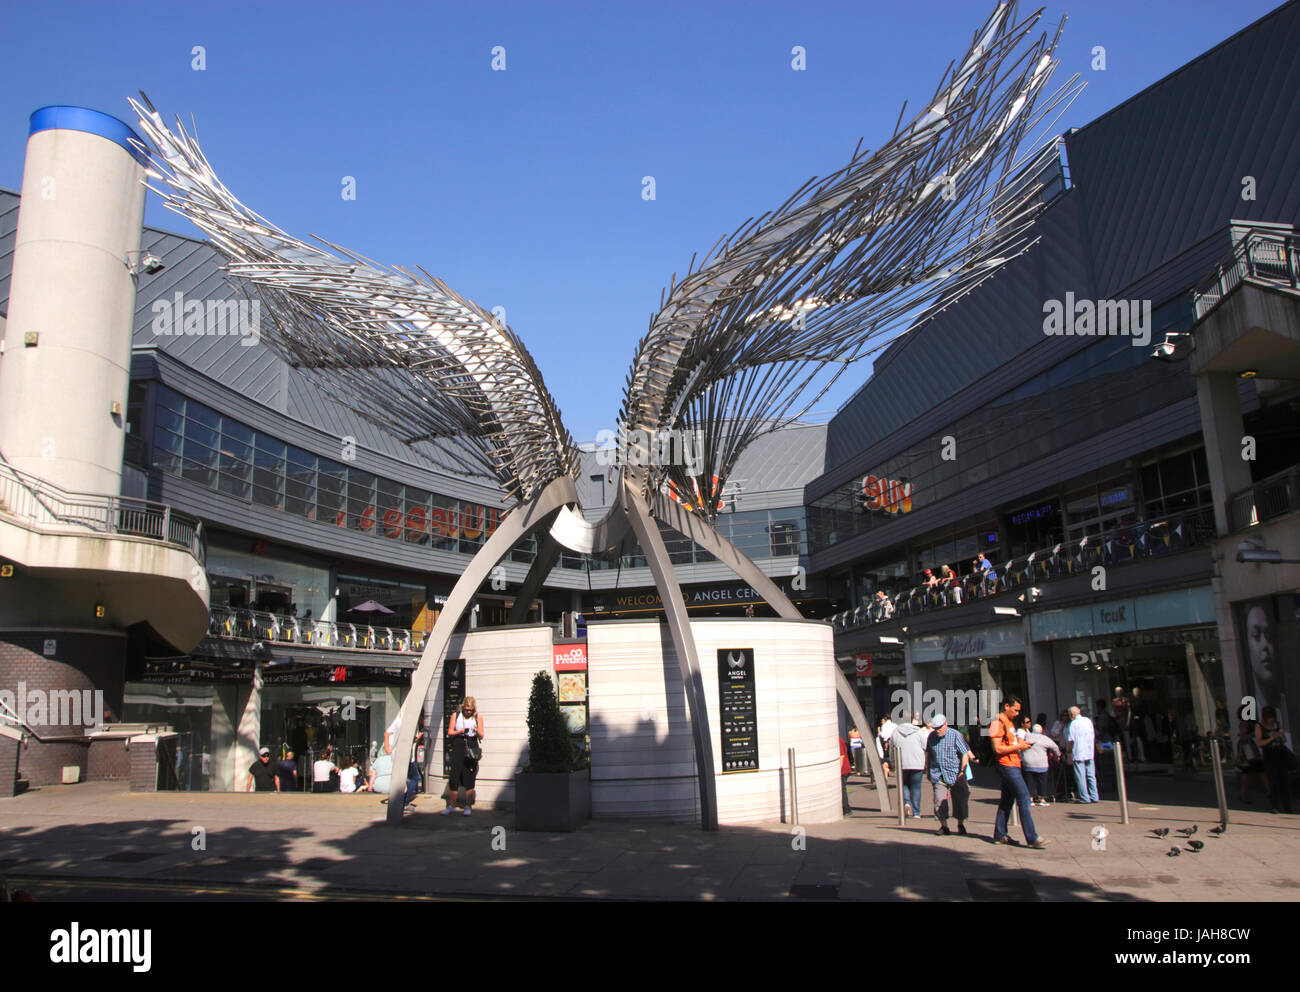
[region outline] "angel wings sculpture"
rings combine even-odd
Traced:
[[[1060,35],[1031,37],[1042,10],[1020,20],[1015,2],[998,4],[961,59],[950,66],[925,108],[872,153],[859,149],[845,167],[798,190],[779,208],[748,221],[670,285],[633,357],[620,412],[621,468],[614,506],[595,524],[580,514],[577,451],[533,358],[510,328],[427,273],[381,266],[329,243],[309,244],[282,231],[240,203],[218,179],[196,141],[179,123],[170,129],[147,98],[131,102],[150,147],[150,175],[167,206],[192,221],[225,257],[229,274],[245,279],[264,300],[263,343],[332,398],[454,472],[489,475],[502,487],[514,506],[457,582],[428,639],[404,705],[393,767],[407,768],[418,718],[456,624],[493,568],[522,538],[538,535],[538,553],[515,603],[526,610],[563,546],[594,555],[619,547],[632,533],[648,562],[665,609],[683,680],[694,737],[703,829],[717,829],[712,750],[703,686],[690,626],[658,525],[679,531],[729,565],[783,617],[801,616],[775,584],[713,527],[720,494],[743,451],[757,438],[795,422],[849,365],[944,308],[1031,245],[1031,226],[1042,205],[1039,178],[1055,153],[1055,139],[1035,148],[1025,139],[1078,88],[1074,79],[1044,97]],[[655,457],[656,438],[687,434],[700,440],[690,464]],[[859,726],[868,726],[851,688],[836,666],[840,696]],[[400,822],[403,776],[394,774],[387,818]],[[689,507],[664,495],[697,492]]]

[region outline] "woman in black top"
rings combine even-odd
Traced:
[[[1292,761],[1292,755],[1286,745],[1285,736],[1277,719],[1276,708],[1269,706],[1262,710],[1261,719],[1255,729],[1256,742],[1262,752],[1265,771],[1267,775],[1272,814],[1282,812],[1288,814],[1292,812],[1287,779]]]

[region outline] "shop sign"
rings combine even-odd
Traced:
[[[912,659],[915,664],[956,659],[1019,654],[1024,651],[1023,633],[1019,624],[949,635],[933,635],[912,639]]]
[[[856,671],[856,675],[861,678],[870,678],[873,674],[873,656],[870,652],[863,654],[858,654],[854,656]]]
[[[906,514],[912,512],[913,504],[914,484],[867,474],[863,482],[863,498],[865,507],[869,510],[882,511],[891,514]]]
[[[578,644],[553,644],[553,656],[554,670],[558,672],[573,671],[586,671],[588,666],[587,644],[582,643]]]
[[[1031,638],[1035,641],[1048,641],[1132,632],[1137,630],[1199,625],[1214,622],[1212,594],[1209,586],[1151,594],[1131,599],[1115,600],[1097,605],[1038,611],[1030,615]]]

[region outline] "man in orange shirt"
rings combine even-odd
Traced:
[[[1038,836],[1031,815],[1031,796],[1022,774],[1020,753],[1033,745],[1018,738],[1016,734],[1016,722],[1023,702],[1015,695],[1002,700],[1002,711],[989,727],[989,734],[1002,784],[994,831],[994,844],[1013,844],[1007,833],[1009,814],[1013,804],[1018,805],[1021,822],[1028,846],[1035,849],[1046,847],[1047,841]]]

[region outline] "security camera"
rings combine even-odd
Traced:
[[[141,257],[140,264],[141,269],[147,274],[152,275],[162,271],[165,267],[165,263],[156,256],[147,252]]]
[[[1195,342],[1189,333],[1168,332],[1164,340],[1153,349],[1150,357],[1156,360],[1165,361],[1174,361],[1185,357],[1188,351],[1195,350]]]

